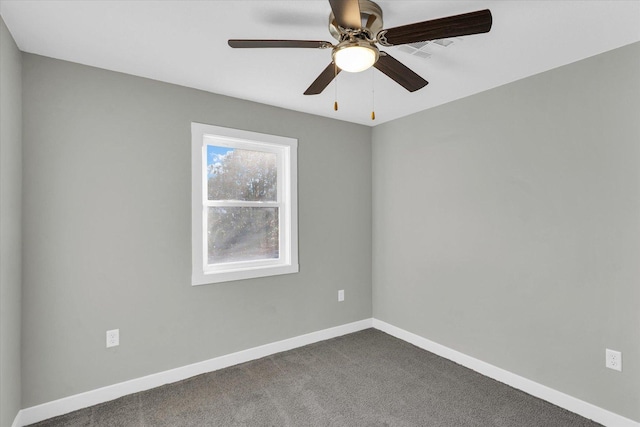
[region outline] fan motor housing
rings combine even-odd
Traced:
[[[375,35],[383,29],[383,13],[381,8],[375,3],[369,0],[359,0],[359,7],[363,24],[361,29],[353,29],[358,31],[353,32],[347,31],[350,29],[341,29],[336,22],[333,12],[329,15],[329,30],[332,36],[337,40],[342,41],[346,38],[351,37],[356,33],[363,34],[368,40],[372,41],[375,39]]]

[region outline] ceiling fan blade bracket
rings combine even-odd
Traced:
[[[386,36],[387,30],[381,30],[376,36],[376,41],[381,45],[386,47],[390,47],[394,45],[388,43]]]

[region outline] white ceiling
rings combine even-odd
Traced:
[[[371,126],[464,97],[640,40],[640,1],[558,1],[515,1],[493,0],[454,1],[378,1],[384,12],[384,28],[489,8],[493,16],[493,27],[490,33],[458,38],[447,48],[432,47],[433,56],[427,59],[411,55],[395,47],[383,49],[425,78],[431,84],[411,94],[375,69],[356,74],[342,72],[338,78],[339,111],[333,111],[335,89],[333,83],[320,95],[304,97],[303,92],[331,60],[331,50],[301,49],[232,49],[226,44],[229,38],[332,40],[327,27],[330,8],[327,0],[251,1],[81,0],[0,0],[0,13],[19,46],[23,51],[154,79],[281,107]],[[370,120],[374,87],[376,120]]]

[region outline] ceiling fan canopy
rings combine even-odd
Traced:
[[[383,29],[383,13],[381,8],[372,0],[329,0],[332,12],[329,17],[329,32],[338,42],[334,44],[328,41],[292,40],[231,39],[227,42],[231,48],[299,48],[332,49],[332,61],[303,94],[312,95],[321,93],[342,70],[349,72],[361,72],[373,66],[412,93],[428,85],[427,81],[385,52],[379,50],[378,45],[386,47],[489,32],[492,25],[492,15],[488,9],[391,28]]]

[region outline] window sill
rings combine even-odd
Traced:
[[[217,283],[248,279],[278,275],[296,273],[300,272],[298,264],[293,265],[280,265],[264,267],[264,266],[253,268],[246,268],[239,270],[231,271],[203,273],[193,274],[191,282],[192,286],[196,286]]]

